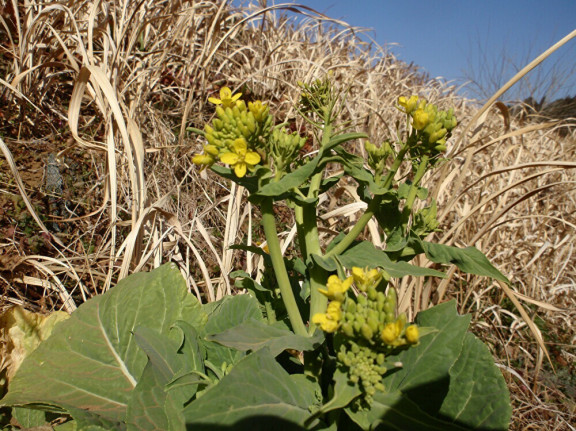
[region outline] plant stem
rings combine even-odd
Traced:
[[[404,208],[403,207],[402,218],[403,222],[402,227],[403,231],[406,232],[408,224],[408,222],[412,209],[418,190],[418,185],[426,172],[429,160],[429,156],[423,155],[421,160],[416,172],[408,194]]]
[[[345,251],[356,239],[370,220],[381,203],[383,195],[376,195],[370,202],[366,210],[353,227],[338,244],[335,245],[331,250],[326,253],[325,257],[337,256]],[[408,144],[404,144],[395,159],[392,166],[383,182],[382,187],[386,190],[391,186],[395,175],[400,166],[409,147]]]
[[[277,233],[273,208],[273,202],[272,198],[266,198],[262,200],[261,208],[262,212],[262,223],[273,267],[282,298],[286,308],[293,331],[298,335],[307,335],[307,331],[301,316],[297,305],[283,258]]]

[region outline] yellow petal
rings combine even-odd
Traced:
[[[227,152],[220,155],[220,159],[223,163],[231,165],[235,165],[240,160],[239,156],[235,153],[231,152]]]
[[[250,165],[255,165],[259,163],[261,159],[260,155],[258,153],[249,151],[245,156],[245,162],[249,164]]]
[[[220,90],[220,97],[222,100],[231,98],[232,96],[232,91],[227,87],[222,87]]]
[[[219,99],[213,97],[209,97],[208,100],[210,102],[217,105],[220,104],[222,104],[222,101]]]
[[[244,138],[237,138],[233,143],[233,147],[235,152],[240,155],[245,155],[247,151],[247,144]]]
[[[241,177],[245,176],[247,168],[246,164],[242,162],[235,164],[234,169],[235,173],[238,178],[243,178]]]

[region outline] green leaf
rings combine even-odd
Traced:
[[[348,141],[356,139],[364,139],[368,138],[368,134],[357,132],[350,132],[352,133],[347,133],[333,136],[329,141],[324,148],[325,151],[331,149]]]
[[[423,241],[418,238],[413,238],[420,244],[428,259],[435,263],[452,264],[456,265],[461,271],[472,274],[489,277],[506,283],[510,282],[499,270],[495,268],[481,251],[474,247],[469,247],[462,249],[455,247]]]
[[[132,332],[137,326],[153,324],[160,333],[167,334],[173,323],[196,310],[195,299],[188,292],[184,281],[175,265],[167,264],[149,273],[138,273],[126,278],[105,294],[91,299],[79,307],[67,320],[56,326],[51,336],[26,358],[11,383],[9,392],[2,401],[2,405],[19,405],[34,404],[59,406],[66,409],[89,409],[93,414],[112,421],[124,421],[128,402],[147,361],[146,354],[136,345]]]
[[[464,338],[470,322],[470,316],[459,316],[456,310],[456,301],[450,301],[417,314],[416,323],[421,327],[433,327],[439,330],[422,338],[417,346],[388,357],[388,361],[400,361],[404,366],[397,371],[385,376],[383,382],[388,391],[400,390],[404,393],[423,410],[432,415],[436,415],[449,388],[450,378],[449,371],[460,355]]]
[[[285,193],[289,192],[292,189],[298,187],[310,178],[314,174],[319,162],[323,156],[320,154],[307,163],[298,168],[294,171],[283,176],[280,181],[273,181],[261,187],[257,192],[252,195],[255,197],[267,196],[270,197],[279,197]]]
[[[374,396],[374,399],[370,410],[354,411],[350,408],[346,408],[346,412],[352,420],[365,430],[424,431],[464,431],[466,429],[428,414],[420,409],[418,404],[413,402],[407,398],[399,391],[388,393],[377,392]]]
[[[227,296],[219,301],[207,304],[203,307],[208,314],[208,320],[204,329],[204,333],[219,333],[236,326],[251,319],[259,320],[263,320],[262,314],[259,308],[258,302],[250,295],[237,295],[233,296]]]
[[[204,392],[202,396],[185,407],[184,414],[188,429],[208,429],[210,425],[234,426],[233,430],[254,430],[254,423],[246,419],[265,416],[274,419],[270,421],[279,423],[283,420],[287,421],[292,425],[291,430],[295,425],[302,426],[309,415],[310,400],[314,398],[307,388],[301,388],[276,361],[268,349],[261,349],[241,360],[221,381]],[[281,427],[269,429],[286,429]]]
[[[467,333],[460,356],[450,371],[450,389],[440,410],[440,414],[459,424],[475,429],[490,430],[508,430],[511,414],[510,399],[506,383],[500,371],[494,364],[494,360],[487,347],[471,333]]]
[[[324,339],[322,333],[318,330],[313,337],[295,335],[292,331],[270,326],[261,321],[250,320],[220,333],[207,336],[208,340],[213,341],[228,347],[243,351],[255,351],[264,347],[268,347],[272,355],[276,356],[286,349],[292,349],[300,351],[314,350]]]
[[[330,400],[326,404],[322,405],[318,412],[315,414],[324,414],[334,410],[346,407],[352,401],[363,393],[359,388],[358,384],[350,384],[348,377],[348,370],[344,371],[338,366],[335,371],[333,379],[334,381],[334,394]]]
[[[205,304],[204,309],[208,314],[208,321],[201,336],[223,332],[251,319],[260,320],[264,320],[256,299],[250,295],[237,295],[235,296],[226,296],[221,300],[213,303]],[[201,344],[206,350],[208,360],[214,365],[219,368],[223,366],[229,366],[237,363],[241,358],[245,356],[243,352],[223,346],[205,339]]]
[[[149,360],[128,404],[127,417],[128,431],[139,430],[176,429],[184,429],[183,419],[181,417],[179,428],[176,424],[177,420],[166,413],[166,404],[176,404],[171,410],[180,411],[186,402],[193,396],[195,391],[187,397],[184,386],[170,397],[164,388],[184,367],[183,355],[178,355],[179,344],[156,331],[143,327],[137,327],[134,333],[135,340],[146,354]],[[177,394],[182,396],[176,399]],[[175,423],[170,423],[171,418]]]
[[[224,167],[217,165],[212,165],[210,169],[217,174],[222,177],[230,180],[234,182],[247,189],[251,194],[257,192],[259,185],[259,180],[258,176],[253,175],[245,176],[241,178],[237,177],[233,170],[229,168]]]
[[[46,424],[46,415],[44,411],[37,410],[28,408],[22,408],[16,407],[12,409],[12,415],[16,420],[21,427],[26,428],[38,427],[42,426]]]
[[[412,187],[412,183],[406,182],[408,183],[403,183],[399,184],[398,189],[398,198],[403,199],[407,198]],[[428,189],[420,186],[416,186],[417,188],[416,196],[421,200],[427,199],[428,195]]]
[[[73,429],[77,431],[124,431],[127,429],[125,423],[118,421],[113,421],[105,419],[101,416],[90,412],[90,411],[71,408],[70,407],[69,412],[74,419],[73,423],[75,427]]]
[[[371,242],[363,241],[354,244],[338,257],[338,261],[347,268],[358,267],[382,268],[388,272],[390,276],[399,278],[407,275],[418,276],[428,276],[445,277],[444,273],[428,268],[419,267],[405,262],[393,262],[384,251],[377,249]],[[337,263],[332,259],[326,259],[316,255],[311,256],[316,263],[328,271],[335,271],[337,268]]]

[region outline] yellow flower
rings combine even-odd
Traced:
[[[253,115],[256,121],[261,122],[263,121],[268,113],[268,108],[267,104],[264,104],[260,101],[257,101],[253,102],[249,102],[248,104],[248,108],[249,110]]]
[[[318,313],[313,316],[312,321],[315,324],[319,325],[324,332],[331,333],[335,332],[339,328],[339,323],[335,321],[329,319],[324,313]]]
[[[405,99],[407,98],[402,96],[398,98],[398,103],[403,109],[402,109],[404,113],[410,114],[416,107],[418,101],[418,97],[414,95],[412,95],[409,99]]]
[[[233,95],[231,90],[227,87],[222,87],[219,93],[221,98],[219,99],[212,97],[208,98],[209,102],[218,105],[222,104],[224,108],[230,107],[231,108],[236,106],[236,101],[240,98],[242,94],[240,93]]]
[[[388,323],[384,328],[381,333],[381,338],[385,343],[390,345],[393,344],[400,334],[400,331],[397,324],[395,323]]]
[[[328,279],[326,287],[328,289],[319,289],[319,292],[330,299],[336,300],[342,302],[343,302],[345,298],[344,293],[349,289],[353,282],[353,278],[349,277],[344,280],[339,279],[337,275],[331,275]]]
[[[220,159],[223,163],[227,164],[234,168],[234,171],[237,177],[241,178],[246,175],[247,168],[251,168],[260,162],[261,158],[259,154],[248,149],[247,144],[244,138],[238,138],[232,143],[233,151],[221,154]]]
[[[342,314],[341,305],[343,304],[339,301],[331,301],[328,306],[327,309],[326,315],[328,319],[338,322],[341,320]]]
[[[422,109],[418,109],[414,112],[413,117],[413,125],[414,129],[419,130],[421,130],[425,128],[429,123],[429,116],[427,112],[426,112]]]
[[[352,267],[352,276],[355,282],[358,287],[363,286],[367,287],[376,284],[380,280],[381,276],[380,271],[376,269],[372,269],[368,271],[358,267]]]
[[[202,154],[197,154],[192,157],[192,162],[197,165],[201,165],[201,169],[205,168],[212,165],[216,160],[219,151],[217,147],[213,145],[208,144],[203,147],[204,153]]]
[[[415,325],[411,325],[406,328],[405,335],[406,339],[409,343],[414,344],[418,343],[419,339],[419,331],[417,326]]]

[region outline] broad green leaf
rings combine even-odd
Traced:
[[[168,418],[165,410],[165,406],[167,394],[164,388],[164,379],[160,370],[150,362],[146,366],[140,379],[136,387],[132,392],[132,397],[128,404],[126,422],[128,431],[145,430],[168,430]]]
[[[191,325],[183,321],[176,321],[173,330],[178,330],[182,332],[183,338],[179,351],[183,356],[183,360],[186,365],[185,369],[187,373],[188,370],[204,372],[204,364],[203,360],[205,355],[205,352],[199,342],[198,331]],[[182,372],[177,374],[182,374]]]
[[[244,358],[217,384],[205,391],[201,397],[195,400],[185,407],[184,414],[188,429],[208,429],[210,425],[229,426],[234,425],[234,430],[253,430],[255,425],[248,418],[260,416],[267,416],[277,422],[285,420],[293,424],[302,426],[309,415],[309,404],[311,397],[307,394],[303,394],[300,387],[276,361],[267,349],[261,349]],[[271,429],[285,429],[280,427]]]
[[[143,325],[154,325],[154,329],[166,335],[175,321],[180,320],[197,310],[196,301],[188,292],[184,281],[175,265],[167,264],[149,273],[138,273],[126,278],[105,294],[91,299],[77,309],[69,319],[56,326],[52,335],[25,359],[12,382],[8,394],[2,401],[2,405],[24,405],[28,404],[55,405],[67,409],[89,409],[93,414],[112,421],[125,420],[127,404],[147,361],[146,354],[136,345],[132,332],[137,327]]]
[[[250,295],[236,295],[234,296],[227,296],[219,301],[207,304],[203,307],[208,315],[208,320],[204,328],[204,333],[212,334],[222,332],[251,319],[260,320],[264,319],[260,311],[258,302]]]
[[[467,333],[460,356],[450,371],[450,389],[439,413],[454,422],[474,429],[491,430],[508,430],[511,412],[510,399],[506,383],[500,371],[494,364],[494,360],[487,347],[471,333]]]
[[[162,336],[159,332],[143,327],[138,327],[134,332],[134,336],[138,345],[146,354],[149,360],[128,404],[126,421],[128,425],[128,430],[144,430],[171,429],[169,423],[169,417],[166,411],[166,404],[172,402],[164,388],[184,366],[183,355],[178,355],[179,344],[166,336]],[[181,398],[178,406],[181,410],[187,399]],[[179,429],[184,429],[183,421]]]
[[[40,427],[47,424],[46,419],[46,415],[44,411],[37,410],[28,408],[22,408],[16,407],[12,409],[12,415],[15,420],[24,428]]]
[[[338,261],[346,268],[359,267],[382,268],[388,272],[390,276],[399,278],[407,275],[418,276],[428,276],[445,277],[444,273],[428,268],[419,267],[405,262],[393,262],[384,251],[377,249],[371,242],[363,241],[354,244],[338,257]],[[329,271],[335,271],[337,268],[337,263],[332,259],[328,259],[313,255],[312,258],[320,266]]]
[[[421,410],[419,405],[406,397],[399,391],[387,393],[377,392],[375,396],[370,410],[354,411],[350,408],[346,408],[346,412],[352,420],[358,424],[363,430],[426,431],[463,431],[467,429],[437,418],[432,416]]]
[[[499,280],[505,283],[509,283],[509,281],[499,270],[495,268],[481,251],[474,247],[469,247],[462,249],[442,244],[437,244],[423,241],[418,238],[413,238],[420,244],[428,259],[435,263],[452,264],[456,265],[461,271],[472,274],[489,277]]]
[[[127,430],[125,423],[120,421],[114,421],[105,419],[101,416],[90,412],[90,411],[71,408],[68,410],[73,419],[74,431],[123,431]]]
[[[234,296],[226,296],[222,300],[212,303],[207,304],[203,307],[208,315],[208,319],[202,335],[219,333],[232,328],[242,323],[251,319],[259,320],[263,319],[258,303],[255,298],[250,295],[238,295]],[[207,354],[208,361],[217,367],[233,365],[243,357],[244,353],[207,340],[201,343]]]
[[[264,347],[268,347],[273,356],[276,356],[286,349],[292,349],[302,351],[315,349],[322,342],[324,338],[321,332],[317,331],[314,337],[302,336],[296,335],[291,331],[270,326],[261,321],[249,320],[239,325],[217,334],[208,335],[207,339],[232,348],[243,351],[255,351]]]
[[[383,382],[388,391],[400,390],[405,394],[423,410],[431,414],[436,415],[448,390],[450,381],[449,371],[460,355],[464,338],[470,321],[470,316],[459,316],[456,310],[456,301],[450,301],[417,314],[416,322],[419,326],[435,328],[439,330],[423,337],[418,345],[410,348],[388,358],[391,361],[398,361],[403,364],[402,368],[385,376]]]

